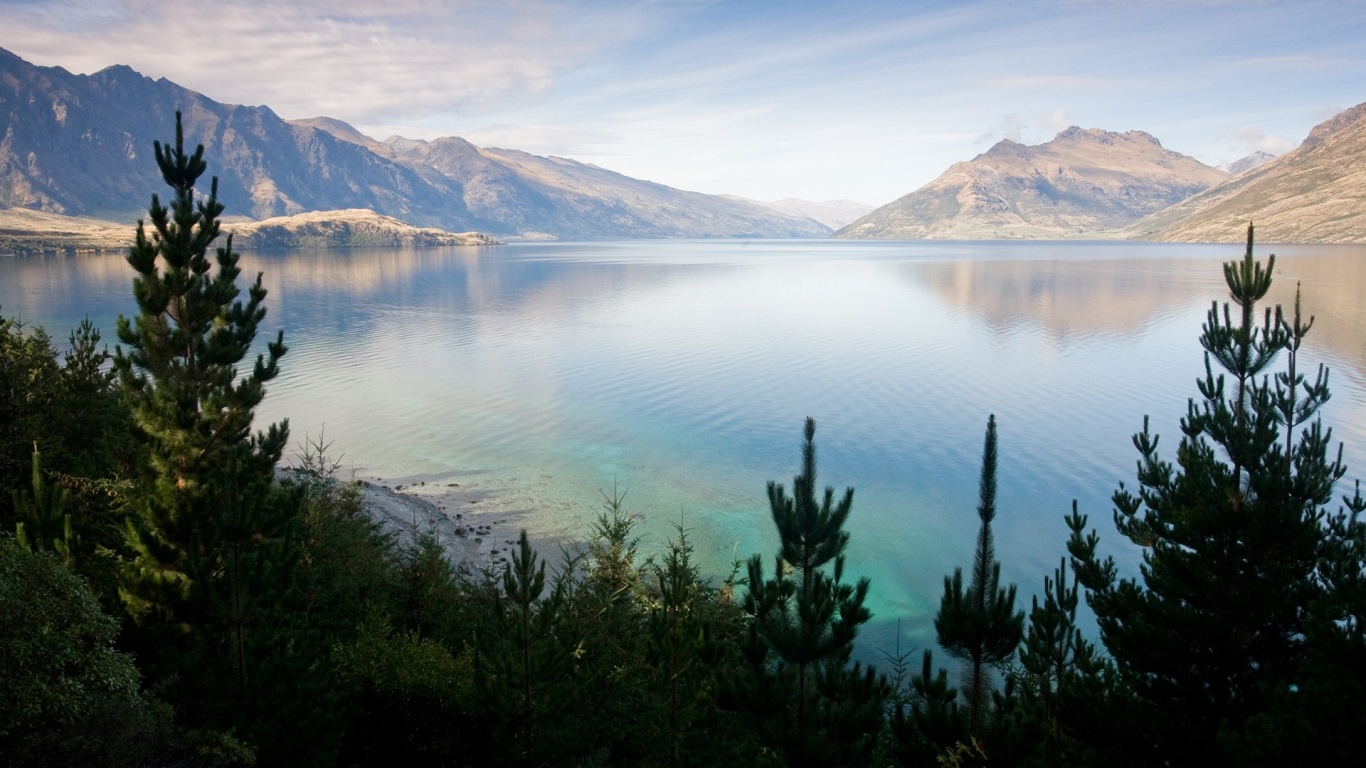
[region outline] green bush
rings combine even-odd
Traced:
[[[130,656],[114,650],[118,622],[102,611],[86,582],[63,567],[51,554],[30,552],[9,536],[0,536],[0,762],[9,765],[144,765],[168,743],[169,711],[143,694],[139,675]]]

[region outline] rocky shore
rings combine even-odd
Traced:
[[[419,535],[433,533],[454,564],[471,568],[492,567],[498,569],[510,559],[528,510],[515,508],[512,502],[477,486],[426,476],[388,478],[357,476],[365,508],[384,533],[392,536],[401,549],[410,546]],[[542,556],[554,560],[556,542],[544,537],[532,536],[532,543],[540,549]]]

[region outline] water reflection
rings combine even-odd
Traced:
[[[1031,594],[1062,554],[1063,516],[1075,497],[1103,528],[1116,482],[1131,478],[1135,457],[1129,439],[1148,413],[1169,447],[1201,366],[1197,335],[1210,300],[1224,296],[1218,262],[1239,256],[1237,247],[1132,244],[769,242],[546,244],[475,249],[312,251],[247,254],[243,272],[265,271],[269,329],[284,327],[290,350],[259,414],[264,421],[289,416],[297,437],[323,429],[350,463],[371,474],[448,476],[481,486],[543,533],[569,535],[585,530],[603,488],[619,481],[654,544],[683,516],[704,562],[718,573],[735,557],[776,546],[762,491],[767,480],[791,480],[803,416],[818,419],[822,482],[857,488],[850,567],[871,578],[884,641],[899,616],[908,640],[923,642],[944,575],[971,558],[980,439],[988,412],[1001,424],[999,548],[1004,577]],[[1366,357],[1365,248],[1280,248],[1273,300],[1287,303],[1302,280],[1307,311],[1317,316],[1308,357],[1334,365],[1334,399],[1324,413],[1354,467],[1366,462]],[[132,312],[131,270],[119,256],[0,258],[0,306],[63,337],[87,313],[111,339],[114,317]]]
[[[947,301],[971,310],[997,331],[1017,327],[1022,321],[1038,325],[1057,337],[1105,333],[1132,334],[1150,323],[1155,317],[1189,305],[1194,300],[1204,300],[1209,294],[1211,261],[1177,261],[1127,260],[1086,262],[1062,261],[955,262],[913,266],[907,269]]]

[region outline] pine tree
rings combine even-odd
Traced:
[[[42,468],[42,455],[35,443],[32,455],[31,487],[28,492],[12,491],[12,499],[18,522],[15,528],[15,537],[19,543],[35,551],[49,551],[55,553],[67,568],[73,567],[73,553],[76,535],[66,508],[69,495],[65,489],[44,479]]]
[[[120,594],[136,625],[135,646],[187,726],[236,731],[261,748],[264,761],[283,760],[294,748],[311,760],[326,760],[328,746],[315,740],[330,712],[317,637],[298,625],[286,604],[299,551],[300,493],[274,484],[274,469],[289,435],[285,421],[252,434],[254,411],[286,350],[282,331],[248,373],[238,372],[266,313],[260,273],[243,303],[235,280],[240,273],[230,235],[211,261],[207,254],[219,234],[216,178],[207,197],[196,201],[195,184],[206,169],[202,145],[187,155],[179,113],[174,146],[154,145],[158,167],[173,193],[169,209],[154,194],[149,212],[151,234],[141,220],[127,260],[137,273],[132,285],[140,312],[134,321],[119,317],[115,365],[145,446],[146,466],[129,503],[128,545],[133,554],[120,576]]]
[[[573,647],[563,635],[563,614],[569,592],[569,581],[563,573],[547,582],[546,562],[537,555],[523,529],[510,562],[505,564],[491,622],[476,636],[475,679],[484,697],[495,707],[504,744],[516,747],[510,751],[509,762],[515,765],[543,765],[556,750],[555,738],[563,735],[548,732],[560,711],[573,705],[566,693],[581,646]]]
[[[910,679],[909,695],[892,710],[889,723],[891,755],[902,765],[913,766],[936,764],[942,756],[956,745],[971,744],[967,720],[958,700],[958,690],[949,685],[947,671],[942,668],[934,672],[932,651],[927,649],[923,652],[921,672]]]
[[[149,238],[142,220],[127,260],[137,273],[133,286],[140,313],[133,323],[120,316],[117,335],[129,350],[116,349],[115,366],[135,406],[137,422],[151,443],[150,458],[155,471],[181,499],[202,496],[207,479],[220,471],[229,453],[246,463],[239,470],[245,474],[270,475],[288,439],[288,421],[271,426],[266,433],[251,434],[254,410],[264,397],[264,384],[278,375],[278,360],[286,353],[282,330],[248,374],[239,376],[237,367],[247,353],[266,314],[261,273],[248,291],[248,303],[242,304],[236,281],[241,272],[230,234],[216,253],[216,273],[206,253],[220,232],[216,176],[212,181],[208,198],[195,204],[195,183],[207,168],[201,144],[192,155],[186,155],[179,112],[174,147],[153,143],[158,167],[175,195],[168,210],[154,194],[149,214],[154,230]]]
[[[686,531],[681,524],[677,526],[678,537],[671,542],[664,556],[663,565],[655,567],[659,600],[648,609],[646,626],[649,632],[648,659],[668,697],[664,732],[668,765],[678,766],[683,763],[683,745],[702,706],[697,695],[688,696],[688,691],[700,689],[708,671],[704,658],[710,656],[712,628],[704,609],[704,586],[699,571],[692,561],[692,547],[687,538]]]
[[[837,503],[831,486],[818,496],[816,474],[815,421],[806,419],[801,473],[794,477],[791,497],[780,483],[768,483],[770,510],[781,540],[772,578],[765,578],[761,556],[753,555],[748,566],[748,592],[743,605],[752,622],[746,653],[753,679],[741,697],[767,724],[768,737],[790,766],[858,764],[869,760],[881,722],[881,707],[889,692],[885,680],[858,664],[847,666],[858,628],[872,617],[864,605],[870,584],[866,577],[851,585],[844,579],[845,559],[843,552],[850,535],[843,529],[852,508],[853,488],[848,488]]]
[[[964,591],[962,569],[957,567],[952,578],[945,578],[945,591],[934,623],[940,644],[951,655],[967,664],[964,673],[964,692],[968,702],[968,728],[973,737],[981,734],[985,709],[990,698],[990,669],[1002,665],[1012,657],[1022,637],[1024,614],[1015,610],[1016,585],[999,588],[1000,564],[995,558],[991,523],[995,516],[997,448],[996,424],[993,415],[988,420],[984,444],[977,513],[980,523],[971,581]]]
[[[1133,732],[1128,747],[1149,749],[1149,754],[1130,752],[1127,757],[1201,766],[1236,764],[1224,746],[1245,737],[1249,722],[1273,700],[1296,687],[1305,655],[1306,615],[1321,590],[1316,572],[1332,540],[1322,522],[1334,483],[1346,472],[1340,460],[1328,457],[1331,434],[1313,414],[1329,397],[1326,372],[1311,384],[1299,373],[1295,355],[1309,324],[1267,310],[1258,323],[1257,307],[1271,285],[1275,256],[1264,267],[1253,257],[1253,230],[1249,225],[1245,256],[1223,267],[1232,304],[1211,306],[1200,340],[1205,352],[1205,373],[1181,423],[1182,437],[1174,465],[1158,457],[1158,438],[1145,427],[1133,440],[1140,453],[1137,493],[1121,485],[1113,497],[1115,528],[1143,551],[1139,577],[1120,577],[1114,559],[1097,556],[1098,534],[1083,534],[1087,519],[1075,511],[1067,520],[1072,533],[1068,548],[1120,680],[1132,694],[1132,706],[1110,714]],[[1289,350],[1290,367],[1273,381],[1266,373],[1280,352]]]
[[[1069,584],[1067,559],[1063,558],[1052,576],[1045,578],[1042,604],[1037,596],[1033,598],[1027,629],[1018,654],[1026,708],[1032,708],[1041,730],[1040,749],[1042,764],[1046,766],[1076,764],[1074,746],[1062,726],[1073,702],[1085,695],[1079,688],[1085,681],[1097,679],[1102,668],[1093,643],[1084,638],[1077,622],[1077,609],[1079,605],[1079,587],[1074,575]]]

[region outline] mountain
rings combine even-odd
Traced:
[[[912,193],[878,209],[835,233],[833,237],[880,239],[959,239],[1062,238],[1113,231],[1222,181],[1228,174],[1163,148],[1156,138],[1140,131],[1118,133],[1073,126],[1043,145],[1027,146],[1005,139],[970,161],[953,164],[943,175]]]
[[[564,158],[538,156],[516,150],[478,147],[454,136],[424,142],[395,136],[383,142],[396,161],[420,172],[435,184],[446,183],[462,190],[464,207],[479,218],[498,221],[511,231],[526,234],[544,233],[568,239],[736,236],[781,237],[825,237],[831,229],[811,220],[777,213],[755,204],[741,202],[722,196],[683,191]]]
[[[794,198],[786,198],[774,201],[760,201],[737,197],[731,198],[748,202],[791,216],[802,218],[809,218],[835,230],[843,227],[874,210],[876,206],[849,200],[811,201]]]
[[[1275,155],[1260,150],[1232,162],[1220,164],[1217,168],[1231,175],[1236,175],[1260,166],[1275,158]]]
[[[267,107],[223,104],[164,79],[152,80],[123,65],[76,76],[59,67],[37,67],[0,48],[0,204],[76,216],[130,219],[144,214],[152,193],[164,191],[151,154],[152,141],[169,139],[177,109],[183,112],[186,143],[202,143],[228,213],[260,219],[318,211],[366,209],[426,228],[582,239],[636,237],[824,237],[830,229],[808,219],[790,217],[758,206],[637,180],[590,165],[507,150],[484,150],[460,139],[375,141],[335,118],[284,121]]]
[[[1255,223],[1258,241],[1284,243],[1366,243],[1366,102],[1316,126],[1298,148],[1126,228],[1125,234],[1136,239],[1185,242],[1243,242],[1248,222]]]

